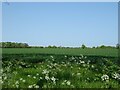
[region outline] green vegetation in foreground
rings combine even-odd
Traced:
[[[1,48],[0,49],[2,49],[2,69],[0,69],[0,73],[2,74],[2,77],[0,77],[0,84],[2,84],[2,88],[120,88],[120,63],[117,57],[118,57],[118,50],[117,48],[109,47],[102,46],[101,48],[87,48],[83,45],[82,44],[82,48],[69,48],[43,47],[42,48],[38,47],[35,48],[31,47],[24,48],[25,44],[26,46],[27,44],[18,43],[14,43],[14,45],[10,43],[7,43],[7,47],[6,48],[6,43],[4,43],[5,48]],[[9,45],[12,48],[8,48]],[[17,46],[14,49],[13,46]],[[22,48],[17,48],[17,47],[21,47]]]
[[[0,73],[2,73],[2,80],[0,83],[1,83],[3,88],[120,88],[120,69],[119,65],[116,61],[109,58],[93,58],[91,61],[91,59],[87,57],[82,55],[78,56],[73,56],[63,55],[57,56],[59,55],[38,55],[32,54],[33,55],[25,54],[27,55],[23,54],[19,55],[7,54],[8,55],[3,55],[3,65],[2,63],[3,69],[0,70]]]
[[[118,57],[118,49],[112,48],[100,49],[99,47],[98,49],[94,48],[87,48],[83,49],[79,48],[3,48],[2,51],[3,54],[60,54],[65,55],[63,54],[68,55],[80,55],[80,54],[92,56],[99,56],[114,57]]]

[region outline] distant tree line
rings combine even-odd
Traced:
[[[47,47],[41,46],[30,46],[26,43],[22,43],[12,42],[0,42],[0,48],[80,48],[84,49],[87,48],[97,48],[95,49],[101,48],[105,49],[106,48],[114,48],[119,49],[120,48],[120,44],[116,44],[116,46],[107,46],[103,45],[95,47],[96,46],[92,47],[88,47],[84,44],[83,44],[79,47],[65,47],[52,45],[46,46]]]
[[[5,48],[26,48],[30,46],[26,43],[22,43],[12,42],[0,42],[0,47]]]
[[[93,46],[92,48],[97,48],[95,49],[101,48],[105,49],[106,48],[114,48],[119,49],[120,48],[120,44],[116,44],[116,46],[104,46],[106,45],[96,46],[97,47]],[[90,48],[92,47],[88,47],[83,44],[82,45],[81,47],[82,49],[86,48]]]

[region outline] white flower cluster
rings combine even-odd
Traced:
[[[67,84],[65,85],[71,85],[71,82],[66,80],[64,80],[62,84],[63,85]]]
[[[47,80],[49,80],[50,79],[48,75],[46,75],[45,78]]]
[[[15,84],[16,88],[19,88],[19,81],[16,81]]]
[[[50,72],[46,69],[44,70],[43,70],[42,74],[48,74]]]
[[[120,80],[120,74],[119,74],[115,72],[112,76],[115,80],[116,79]]]
[[[56,79],[57,78],[53,77],[51,79],[55,85],[56,82]]]
[[[105,74],[106,75],[101,76],[102,81],[108,81],[109,80],[109,76]]]
[[[80,64],[84,64],[85,62],[86,61],[81,61],[80,59]]]
[[[52,55],[49,57],[54,58]]]
[[[73,60],[75,60],[75,57],[73,56],[70,58]]]
[[[20,82],[21,81],[24,83],[27,81],[22,78],[20,78]]]
[[[29,85],[28,88],[39,88],[39,86],[35,84],[31,85]]]
[[[64,57],[67,58],[66,54]]]

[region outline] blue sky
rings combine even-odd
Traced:
[[[117,2],[105,3],[107,2],[99,3],[95,2],[87,3],[89,2],[83,3],[82,2],[76,3],[67,3],[63,2],[59,3],[52,3],[54,2],[49,3],[45,3],[41,2],[37,3],[30,2],[32,3],[25,2],[21,3],[10,3],[10,5],[3,3],[2,11],[3,19],[3,20],[2,41],[22,42],[26,42],[30,45],[36,45],[34,46],[41,45],[46,46],[50,45],[63,46],[75,46],[73,47],[81,46],[81,44],[84,44],[88,46],[96,46],[104,44],[105,45],[114,45],[118,43],[118,6]]]

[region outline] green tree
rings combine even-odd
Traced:
[[[83,49],[85,49],[86,47],[83,43],[81,47]]]
[[[101,45],[100,48],[105,48],[105,46],[103,45]]]
[[[120,44],[116,44],[116,48],[119,49],[120,48]]]
[[[2,42],[0,42],[0,48],[2,48]]]
[[[53,47],[49,45],[48,48],[52,48]]]
[[[25,48],[30,46],[26,43],[22,43],[10,42],[1,42],[0,45],[0,47],[5,48]]]

